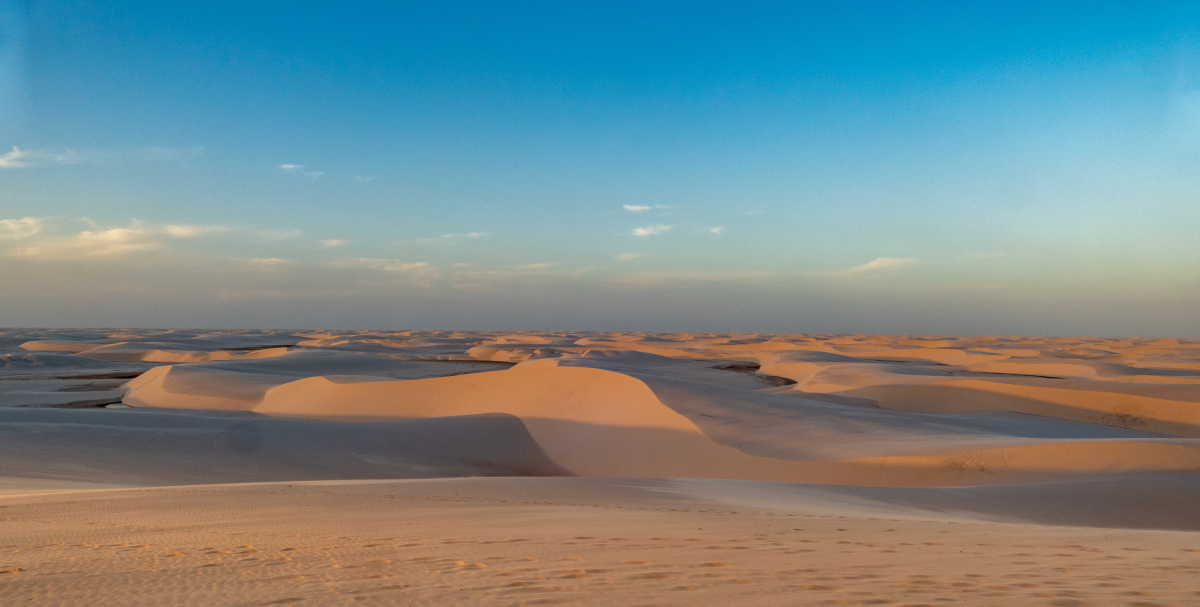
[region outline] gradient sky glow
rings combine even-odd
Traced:
[[[1200,4],[1088,2],[768,3],[397,3],[387,7],[349,8],[343,3],[0,2],[0,326],[555,329],[1200,336]]]

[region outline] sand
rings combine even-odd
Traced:
[[[11,330],[0,334],[0,573],[0,594],[19,604],[341,604],[695,604],[730,600],[750,604],[1200,604],[1200,374],[1200,340],[994,337],[594,333]]]

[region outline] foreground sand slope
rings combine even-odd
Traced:
[[[324,482],[156,488],[0,498],[0,596],[13,605],[113,604],[128,605],[396,605],[687,605],[706,604],[807,605],[1191,605],[1200,602],[1200,534],[999,523],[896,505],[836,488],[700,480],[559,479],[473,479],[356,484]],[[998,487],[989,500],[1014,499]],[[1082,505],[1067,499],[1059,507],[1069,509]]]

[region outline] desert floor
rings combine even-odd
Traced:
[[[994,337],[588,333],[21,330],[0,330],[0,603],[7,605],[560,604],[1200,605],[1200,340]]]

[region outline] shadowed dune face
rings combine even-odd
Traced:
[[[422,421],[422,429],[447,439],[424,464],[463,474],[490,474],[503,467],[582,476],[718,478],[883,486],[991,485],[1130,472],[1200,472],[1200,341],[969,337],[589,333],[120,331],[116,333],[28,331],[0,336],[6,366],[0,369],[0,398],[19,406],[86,407],[94,401],[174,411],[173,420],[219,415],[245,416],[282,437],[293,429],[284,423],[320,423],[330,428],[401,426]],[[513,446],[475,458],[476,440],[454,439],[456,425],[497,425],[493,436]],[[97,367],[137,377],[95,393],[117,398],[82,400],[88,386],[74,377]],[[353,434],[330,430],[320,449],[369,463],[387,449],[363,456]],[[398,438],[394,447],[399,462],[413,459],[412,441]],[[181,452],[203,452],[196,444],[163,440],[154,444]],[[262,449],[292,453],[280,437]],[[533,447],[547,460],[535,465],[525,458]],[[326,471],[330,478],[365,478],[342,471]],[[115,417],[128,412],[92,412]],[[100,418],[77,418],[86,425]]]
[[[516,417],[502,414],[352,423],[242,415],[189,415],[124,409],[120,411],[0,408],[0,477],[23,478],[48,477],[66,481],[98,481],[119,485],[162,485],[260,481],[284,478],[300,480],[335,478],[428,478],[452,476],[538,476],[571,474],[549,459]]]

